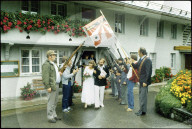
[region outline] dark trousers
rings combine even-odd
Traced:
[[[73,91],[73,86],[70,86],[70,90],[71,92],[69,94],[69,106],[72,106],[73,101],[72,103]]]
[[[69,107],[69,103],[71,92],[71,82],[69,82],[68,85],[63,84],[63,92],[62,105],[62,109],[67,109]]]
[[[140,84],[139,91],[139,98],[140,110],[143,112],[147,112],[147,98],[148,90],[148,86],[144,87],[142,86],[144,85]]]

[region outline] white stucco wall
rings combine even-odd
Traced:
[[[183,60],[184,62],[184,55],[173,49],[174,46],[178,46],[182,44],[182,25],[178,23],[177,30],[177,39],[175,40],[171,39],[171,21],[165,21],[164,28],[164,38],[157,38],[156,35],[157,26],[157,22],[161,17],[160,15],[157,19],[153,19],[149,18],[149,27],[148,36],[139,36],[139,16],[131,14],[125,14],[125,33],[121,34],[116,34],[123,48],[128,52],[128,56],[132,52],[137,52],[140,46],[147,48],[148,55],[151,53],[156,53],[156,68],[161,68],[159,67],[165,66],[170,67],[171,63],[171,57],[170,53],[176,53],[176,68],[171,70],[174,75],[182,68],[184,67]],[[3,43],[1,49],[1,60],[4,61],[5,59],[5,43],[11,42],[15,44],[10,48],[10,56],[9,60],[20,60],[20,48],[37,48],[41,49],[41,64],[43,64],[46,59],[46,51],[50,49],[66,49],[69,51],[68,56],[71,54],[74,49],[74,46],[79,46],[82,41],[86,40],[86,44],[90,44],[92,42],[87,38],[83,37],[77,38],[72,37],[72,41],[68,41],[70,37],[65,33],[61,33],[56,35],[50,32],[45,35],[39,33],[33,32],[30,33],[30,39],[26,39],[26,32],[20,33],[19,30],[14,29],[5,34],[1,34],[1,43]],[[20,89],[28,83],[26,82],[32,82],[32,79],[37,78],[41,78],[41,74],[37,75],[22,75],[19,77],[5,78],[1,78],[1,98],[17,97],[20,96]],[[16,1],[11,2],[3,1],[1,5],[2,9],[14,12],[20,10],[20,2],[14,2]],[[102,10],[110,25],[114,30],[115,16],[115,12],[111,10],[103,9]],[[69,3],[68,13],[70,13],[72,18],[76,17],[77,18],[81,17],[81,13],[75,14],[74,13],[81,8],[75,7],[74,3]],[[50,7],[50,2],[41,1],[41,11],[40,11],[42,15],[49,14],[50,10],[49,5]],[[96,57],[98,59],[105,56],[99,54],[102,50],[87,47],[85,50],[96,50]],[[76,80],[81,85],[80,71],[77,75]],[[101,15],[98,8],[95,16],[97,17]]]

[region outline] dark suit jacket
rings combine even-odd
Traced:
[[[107,78],[108,76],[109,78],[109,70],[107,66],[104,66],[103,70],[107,73],[106,77],[105,79],[99,79],[98,76],[99,76],[101,72],[99,68],[97,67],[99,66],[95,66],[94,69],[96,71],[96,75],[95,73],[93,73],[94,79],[94,85],[101,86],[106,86],[107,84],[106,78]]]
[[[144,84],[142,83],[147,83],[145,84],[150,85],[151,83],[152,68],[152,61],[147,57],[143,63],[139,76],[139,81],[141,86]],[[142,61],[140,61],[136,64],[132,63],[132,66],[136,69],[137,69],[139,73],[139,68]]]

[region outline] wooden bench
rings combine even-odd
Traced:
[[[41,100],[42,98],[42,93],[45,92],[47,94],[45,87],[42,81],[42,79],[33,79],[32,81],[33,89],[35,89],[37,93],[38,92],[40,94]]]

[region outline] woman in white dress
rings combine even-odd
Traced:
[[[82,91],[82,94],[81,99],[82,103],[85,103],[85,106],[83,107],[87,108],[87,105],[90,105],[95,103],[94,96],[94,80],[93,73],[95,64],[96,65],[94,61],[95,60],[90,60],[89,63],[89,65],[85,67],[84,74],[83,72],[84,79]]]

